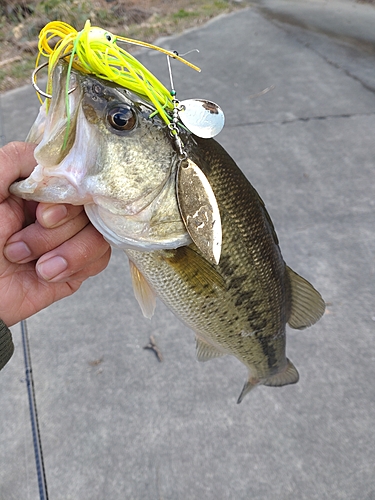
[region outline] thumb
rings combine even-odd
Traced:
[[[28,177],[32,171],[36,164],[36,163],[33,153],[36,146],[35,144],[22,142],[11,142],[0,149],[0,177],[1,181],[0,186],[0,204],[9,196],[9,186],[18,179]]]

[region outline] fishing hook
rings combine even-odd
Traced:
[[[49,62],[49,61],[46,62],[38,66],[32,73],[32,78],[31,76],[32,84],[32,85],[36,91],[38,93],[42,96],[48,99],[52,99],[52,95],[45,92],[41,90],[38,86],[36,82],[36,76],[39,71],[44,68],[48,66]],[[68,95],[75,91],[77,87],[74,87],[68,91]],[[62,56],[60,59],[64,58],[70,55],[72,53]]]
[[[36,91],[38,93],[42,96],[46,98],[51,99],[52,97],[52,95],[46,93],[39,88],[36,83],[36,76],[39,71],[45,67],[48,66],[49,62],[45,62],[37,67],[32,73],[32,78],[31,76],[32,81],[32,85]]]

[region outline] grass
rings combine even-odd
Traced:
[[[173,18],[176,19],[180,19],[192,16],[199,16],[199,12],[190,11],[190,12],[183,9],[180,9],[179,11],[173,14]]]
[[[213,17],[245,6],[248,0],[240,2],[232,0],[175,0],[171,1],[157,0],[2,0],[0,6],[0,93],[29,82],[37,53],[37,44],[38,34],[44,25],[53,20],[60,20],[72,25],[78,30],[82,29],[86,20],[90,19],[92,25],[100,26],[116,34],[153,43],[157,37],[171,35],[204,23]],[[15,59],[22,57],[21,62]]]
[[[30,58],[27,58],[23,60],[18,62],[14,62],[11,66],[7,71],[3,70],[5,74],[9,74],[12,78],[19,80],[17,79],[23,79],[25,74],[25,73],[29,73],[30,75],[33,70],[35,65],[34,61]]]

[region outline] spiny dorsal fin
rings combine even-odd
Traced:
[[[324,313],[325,309],[325,303],[318,291],[306,280],[300,276],[287,266],[287,271],[290,279],[291,289],[291,311],[288,323],[293,329],[303,329],[312,325],[318,321]]]
[[[197,360],[201,362],[204,362],[209,360],[215,358],[225,355],[225,354],[219,351],[219,350],[212,346],[207,343],[197,336],[196,337],[196,352]]]
[[[156,305],[156,296],[154,292],[151,288],[146,280],[143,275],[136,266],[131,260],[129,260],[130,270],[132,281],[135,298],[136,298],[141,308],[142,312],[145,317],[149,319],[153,316]]]
[[[263,385],[276,387],[291,384],[297,383],[299,379],[299,374],[297,370],[291,361],[287,358],[287,365],[285,369],[281,372],[269,378],[262,382]]]

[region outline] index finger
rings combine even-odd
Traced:
[[[25,178],[29,176],[36,164],[36,161],[33,154],[36,145],[31,143],[19,142],[11,142],[0,149],[0,204],[9,196],[8,188],[13,182],[20,178]]]

